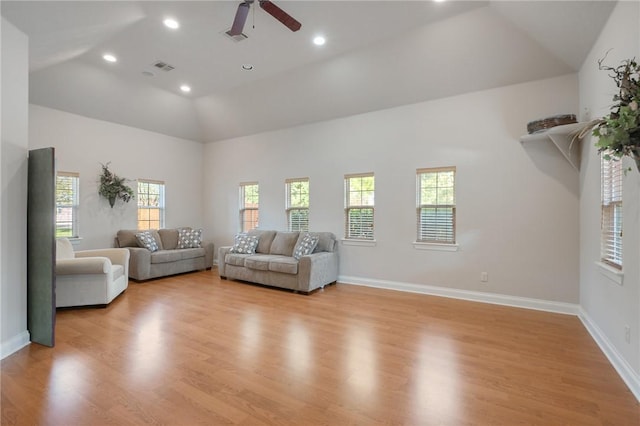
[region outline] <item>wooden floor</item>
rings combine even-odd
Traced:
[[[1,361],[1,424],[40,425],[162,424],[179,425],[379,425],[640,425],[640,406],[576,317],[427,296],[338,284],[308,296],[231,281],[221,281],[215,270],[134,284],[106,309],[65,310],[57,313],[56,347],[52,349],[33,344]]]

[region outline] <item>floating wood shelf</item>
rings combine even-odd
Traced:
[[[585,123],[574,123],[572,124],[560,125],[546,130],[531,134],[524,135],[520,137],[521,143],[539,142],[546,141],[551,141],[558,149],[567,160],[576,170],[580,170],[581,146],[581,140],[578,135],[585,125]]]

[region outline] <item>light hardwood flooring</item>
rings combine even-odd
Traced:
[[[413,294],[338,284],[307,296],[233,281],[220,280],[215,269],[142,283],[130,283],[128,290],[105,309],[77,309],[57,312],[56,343],[54,350],[34,344],[1,361],[1,424],[40,425],[164,424],[175,425],[382,425],[640,425],[640,406],[576,317]]]

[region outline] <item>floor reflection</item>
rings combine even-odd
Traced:
[[[238,349],[240,358],[246,362],[259,359],[260,349],[262,334],[262,320],[261,313],[255,310],[251,310],[243,313],[241,321],[241,334],[242,340]]]
[[[131,367],[130,376],[139,380],[144,380],[153,375],[158,373],[164,365],[165,358],[168,353],[166,347],[168,343],[162,331],[163,324],[165,320],[165,306],[161,304],[156,304],[149,307],[145,311],[139,318],[136,328],[138,331],[133,335],[135,338],[135,350],[131,352]]]
[[[414,397],[413,401],[416,425],[437,419],[441,424],[455,424],[458,417],[453,416],[462,412],[460,391],[459,387],[461,382],[458,360],[455,343],[446,337],[438,336],[424,336],[417,345],[417,360],[413,378],[414,388],[412,393]]]
[[[354,326],[349,328],[346,339],[347,343],[346,353],[345,351],[349,387],[355,397],[365,400],[372,400],[377,390],[378,382],[377,360],[374,340],[375,338],[370,329],[364,328],[360,326]]]
[[[293,371],[297,378],[301,378],[309,375],[312,361],[311,352],[311,344],[308,330],[304,324],[301,324],[299,319],[294,318],[288,323],[287,335],[286,354],[288,365]]]
[[[59,411],[65,413],[69,413],[73,411],[75,407],[84,403],[82,396],[87,389],[88,380],[92,375],[92,373],[80,356],[67,356],[56,359],[52,365],[49,377],[47,402],[48,408],[44,411]]]

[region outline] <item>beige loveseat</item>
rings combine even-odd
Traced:
[[[218,268],[221,278],[225,279],[229,278],[288,289],[307,294],[316,289],[337,281],[339,264],[338,245],[334,234],[327,232],[313,232],[308,234],[319,239],[311,254],[303,255],[296,259],[294,255],[294,249],[307,233],[260,230],[248,231],[247,235],[258,237],[258,242],[254,253],[234,253],[233,246],[220,247],[218,251]]]
[[[139,230],[119,230],[115,241],[116,247],[126,248],[130,251],[129,278],[139,281],[193,271],[211,269],[213,265],[214,248],[213,243],[200,243],[199,247],[179,248],[178,229],[161,229],[149,231],[158,245],[158,250],[154,251],[141,247],[136,236]]]

